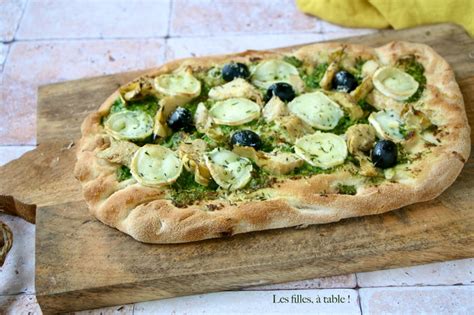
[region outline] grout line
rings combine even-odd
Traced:
[[[79,37],[67,38],[69,37],[33,38],[14,39],[11,41],[4,42],[2,43],[9,44],[16,42],[26,42],[49,41],[76,41],[99,40],[139,40],[162,39],[170,38],[175,39],[192,39],[194,38],[199,39],[208,38],[231,37],[244,37],[249,36],[251,37],[279,35],[332,35],[336,34],[345,37],[371,35],[370,33],[362,33],[364,34],[357,33],[335,32],[306,31],[290,32],[286,31],[276,32],[246,33],[219,33],[188,35],[181,34],[175,35],[169,35],[169,29],[166,36],[140,36],[134,37],[126,36],[122,37],[118,36],[106,37]]]
[[[54,38],[45,38],[21,39],[17,39],[7,43],[13,43],[13,42],[17,43],[24,42],[53,42],[58,41],[56,42],[63,41],[76,41],[101,40],[105,41],[120,40],[148,40],[157,39],[155,40],[163,39],[166,37],[164,36],[143,36],[139,37],[106,37],[108,38],[100,37],[95,37],[73,38],[62,37]]]
[[[361,315],[363,315],[363,313],[361,305],[361,297],[359,289],[356,290],[357,294],[357,302],[359,309]]]
[[[127,37],[97,37],[69,38],[65,37],[51,38],[36,38],[16,39],[12,41],[4,43],[23,42],[50,41],[65,41],[98,40],[136,40],[176,38],[181,38],[188,39],[195,38],[199,39],[206,38],[233,37],[242,37],[249,36],[256,37],[260,36],[277,35],[324,35],[330,33],[323,33],[315,31],[309,31],[307,32],[275,32],[271,33],[267,32],[259,33],[231,33],[209,34],[185,35],[177,35],[171,36],[167,35],[163,36],[149,36]],[[345,33],[333,33],[335,34],[346,35]],[[358,36],[362,34],[354,34],[354,36]],[[347,34],[349,36],[352,34]]]
[[[15,41],[17,33],[19,29],[21,24],[23,21],[24,16],[28,6],[29,6],[30,2],[31,1],[27,0],[23,8],[18,24],[15,30],[15,32],[13,36],[13,41]]]
[[[0,71],[1,69],[0,74],[3,74],[4,71],[6,66],[7,61],[10,51],[12,44],[8,43],[3,44],[7,47],[5,55],[5,58],[3,64],[1,66]],[[2,75],[1,80],[2,80],[1,82],[3,85],[3,80],[4,78]]]
[[[27,0],[25,4],[22,9],[21,15],[11,41],[3,42],[4,43],[8,45],[7,51],[5,56],[5,60],[2,66],[1,72],[2,74],[4,70],[7,64],[7,63],[11,48],[12,48],[13,44],[16,40],[15,40],[18,29],[19,29],[24,17],[26,9],[29,4],[29,0]]]
[[[337,35],[342,37],[340,38],[369,35],[373,35],[375,33],[358,33],[336,32],[303,31],[297,32],[291,32],[284,31],[280,32],[244,33],[214,33],[208,34],[186,35],[181,34],[170,36],[172,35],[156,36],[142,36],[132,37],[128,36],[122,37],[76,37],[70,38],[66,37],[36,38],[13,39],[12,41],[1,41],[5,44],[10,44],[20,42],[62,41],[76,41],[99,40],[111,41],[112,40],[145,40],[156,39],[156,40],[169,38],[170,39],[191,39],[195,38],[198,39],[209,38],[244,37],[249,36],[249,37],[286,35],[290,36],[295,35]]]
[[[177,34],[169,37],[172,38],[195,38],[218,37],[228,37],[233,36],[237,37],[246,36],[272,35],[303,35],[301,34],[308,35],[312,35],[310,34],[317,35],[315,34],[322,35],[329,33],[324,33],[319,31],[312,30],[308,31],[304,31],[290,32],[286,31],[274,32],[268,32],[250,33],[252,32],[244,33],[235,33],[231,32],[227,33],[220,33],[198,34],[193,35]]]
[[[24,17],[26,9],[29,4],[29,0],[26,0],[26,2],[22,9],[21,15],[17,26],[15,30],[11,41],[5,42],[8,46],[7,51],[5,56],[5,60],[2,66],[1,71],[2,69],[1,73],[3,73],[7,64],[9,55],[14,42],[15,42],[16,35],[19,29]]]
[[[167,30],[165,39],[170,37],[171,27],[172,10],[174,9],[173,2],[173,0],[170,0],[169,7],[168,21],[167,26]]]

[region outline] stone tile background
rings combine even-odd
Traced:
[[[338,38],[376,32],[369,29],[350,29],[331,24],[298,12],[292,0],[135,0],[0,0],[0,166],[35,148],[36,91],[39,85],[80,78],[147,68],[175,58],[234,52],[247,49],[262,49]],[[407,314],[430,313],[465,314],[474,313],[474,258],[412,267],[361,273],[249,288],[243,291],[214,293],[127,305],[82,312],[77,314],[194,314],[251,313],[257,314],[278,313],[322,313],[369,314],[390,313]],[[5,264],[0,270],[0,314],[41,314],[34,293],[34,236],[35,226],[13,217],[0,214],[0,219],[8,224],[16,235],[15,243]],[[298,295],[313,297],[347,296],[347,303],[329,304],[295,304],[273,303],[273,299]]]

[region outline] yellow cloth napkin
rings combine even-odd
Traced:
[[[302,11],[319,17],[330,22],[350,27],[385,28],[389,26],[398,29],[424,24],[429,24],[445,22],[450,22],[462,25],[469,32],[471,36],[474,36],[474,0],[296,0],[298,8]]]

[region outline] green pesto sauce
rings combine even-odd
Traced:
[[[194,117],[195,114],[197,109],[198,104],[202,102],[203,103],[208,107],[208,96],[209,92],[212,87],[212,86],[205,82],[201,81],[201,91],[199,96],[183,106],[185,108],[189,109]]]
[[[416,60],[415,56],[410,56],[397,60],[397,67],[398,67],[413,77],[419,84],[417,91],[406,101],[409,103],[418,101],[421,97],[426,85],[426,78],[424,74],[425,69],[423,65]]]
[[[304,165],[292,171],[289,175],[292,176],[309,176],[319,174],[331,173],[332,169],[326,169],[326,170],[319,167],[313,166],[307,163],[304,164]]]
[[[141,99],[128,101],[126,105],[121,98],[117,98],[111,107],[110,114],[125,110],[136,111],[142,111],[146,113],[152,117],[154,117],[159,107],[157,98],[151,95],[149,95]]]
[[[321,63],[316,66],[311,73],[307,73],[303,76],[303,80],[306,86],[311,89],[315,89],[320,87],[320,84],[319,84],[327,69],[328,65],[327,63]]]
[[[123,165],[119,167],[116,172],[117,180],[120,182],[131,178],[132,176],[130,169],[127,166]]]
[[[351,120],[349,116],[348,115],[344,115],[339,121],[335,128],[329,131],[330,132],[339,135],[343,135],[347,130],[347,129],[353,125],[358,124],[368,124],[368,120],[367,117],[365,117],[355,120]]]
[[[354,195],[357,193],[356,187],[353,185],[348,185],[338,184],[337,189],[337,191],[339,194]]]
[[[297,68],[301,67],[303,65],[303,61],[302,61],[294,56],[285,56],[282,60],[296,67]]]
[[[361,107],[364,112],[368,112],[370,113],[376,110],[371,104],[366,101],[366,99],[360,99],[357,104]]]
[[[172,150],[177,150],[182,140],[186,138],[187,134],[184,132],[177,132],[175,133],[174,133],[168,137],[162,142],[159,144],[161,145],[168,148]]]
[[[194,179],[194,175],[184,169],[183,171],[176,181],[170,187],[170,192],[169,197],[174,205],[178,207],[185,207],[193,204],[197,201],[204,200],[214,199],[218,197],[217,186],[213,181],[207,186],[199,185]]]
[[[410,161],[409,155],[405,150],[403,146],[399,143],[397,145],[398,153],[397,160],[397,164],[402,164],[409,163]]]
[[[263,170],[264,169],[258,168],[254,163],[252,173],[252,177],[249,183],[248,183],[244,189],[245,191],[252,192],[259,189],[270,187],[275,183],[276,178]]]

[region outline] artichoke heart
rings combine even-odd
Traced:
[[[241,78],[237,78],[223,85],[211,88],[208,95],[210,99],[219,100],[225,100],[231,98],[244,98],[252,100],[259,104],[263,103],[262,102],[262,97],[260,92],[252,85],[245,80]]]
[[[256,151],[254,148],[246,146],[234,146],[233,152],[239,155],[247,158],[253,161],[255,164],[271,174],[276,175],[283,175],[287,174],[291,172],[295,169],[302,166],[304,163],[304,161],[294,153],[286,152],[282,152],[275,150],[269,153],[260,151]]]

